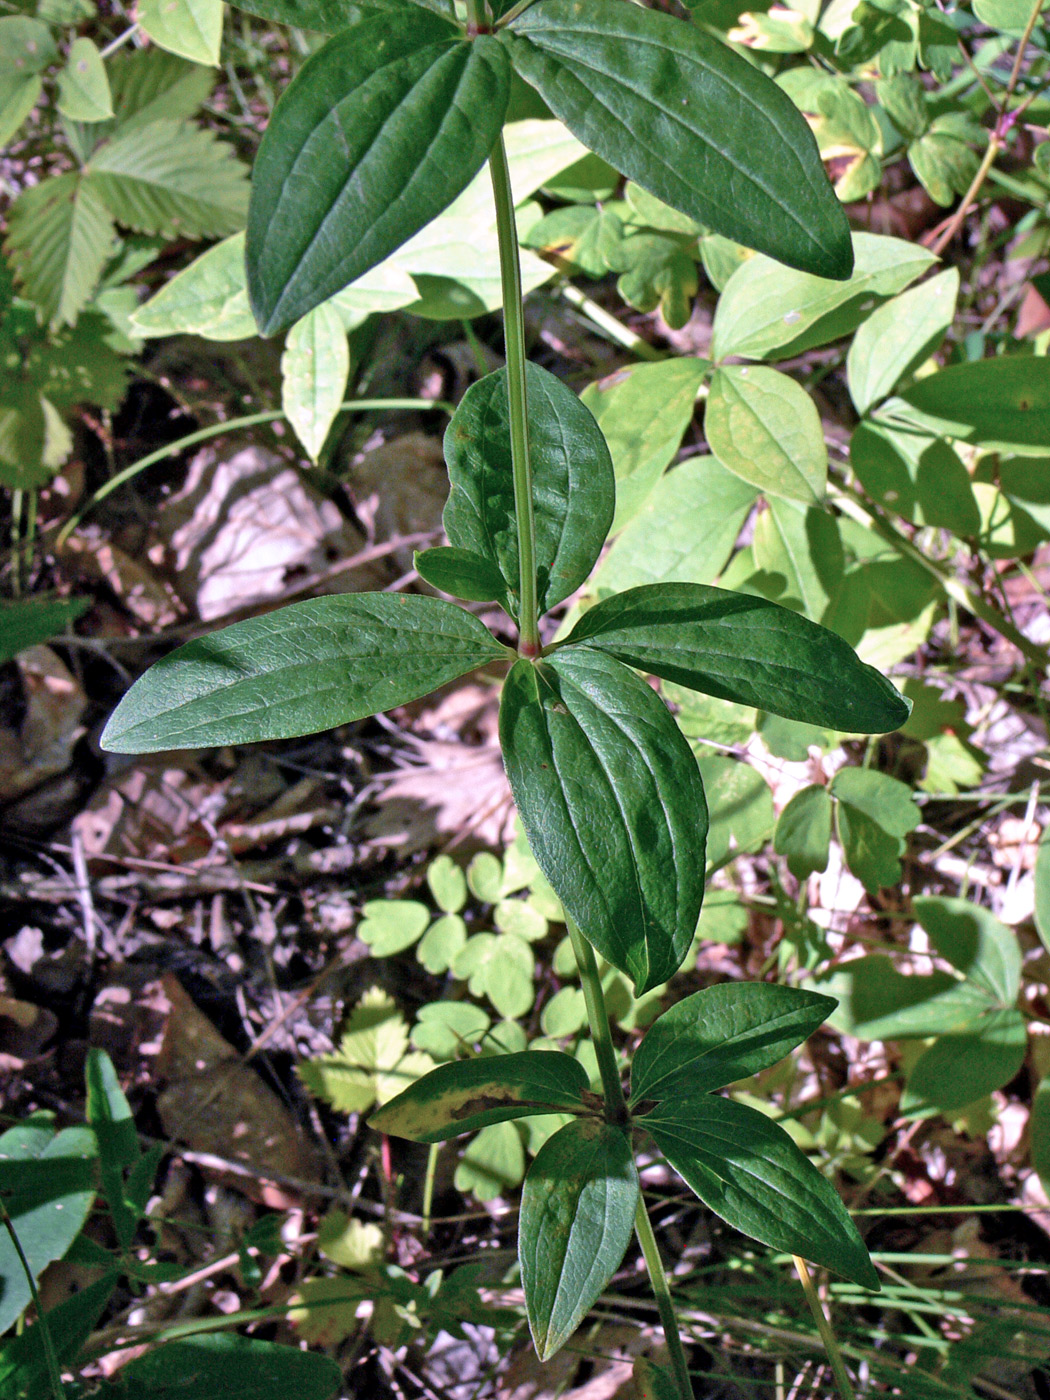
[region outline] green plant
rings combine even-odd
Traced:
[[[496,601],[519,628],[516,653],[467,610],[440,598],[387,594],[322,597],[229,628],[173,652],[137,682],[109,721],[102,745],[125,753],[244,742],[306,734],[399,705],[477,667],[508,666],[501,703],[500,742],[519,814],[537,865],[564,908],[603,1090],[596,1095],[580,1061],[560,1051],[524,1051],[439,1065],[380,1108],[371,1121],[385,1131],[430,1142],[536,1114],[570,1115],[538,1152],[524,1182],[519,1251],[529,1323],[541,1357],[559,1349],[603,1289],[637,1231],[671,1350],[675,1376],[660,1385],[692,1394],[666,1279],[638,1185],[632,1134],[643,1131],[712,1210],[762,1242],[822,1264],[869,1288],[879,1284],[861,1239],[833,1189],[782,1130],[759,1112],[713,1092],[780,1059],[823,1021],[833,1002],[814,992],[762,984],[710,988],[676,1004],[652,1025],[633,1060],[629,1099],[620,1082],[595,950],[643,995],[673,976],[691,947],[703,896],[707,807],[700,767],[669,711],[638,673],[793,721],[853,734],[893,730],[907,718],[908,702],[837,634],[766,598],[693,583],[656,583],[610,591],[555,640],[545,639],[540,620],[584,584],[603,547],[617,508],[613,462],[596,418],[557,378],[525,360],[518,244],[502,127],[513,74],[529,83],[581,141],[651,196],[726,238],[742,241],[818,278],[849,278],[854,261],[849,232],[806,125],[785,95],[757,69],[698,30],[665,15],[605,0],[542,0],[493,15],[472,5],[464,24],[407,3],[366,7],[308,60],[275,110],[255,166],[246,244],[248,288],[255,319],[266,335],[296,324],[385,258],[461,192],[488,159],[495,201],[508,365],[466,392],[444,440],[452,492],[443,519],[450,544],[416,556],[421,576],[465,601]],[[755,395],[804,420],[812,409],[801,388],[771,371],[716,369],[712,399]],[[375,909],[368,916],[387,945],[422,934],[426,915]],[[267,15],[334,30],[324,4],[266,5]],[[379,1072],[400,1071],[402,1056],[357,1066],[356,1090],[380,1098]],[[824,472],[817,460],[786,493],[819,500]],[[746,451],[732,465],[750,481]],[[764,427],[774,449],[779,426]]]

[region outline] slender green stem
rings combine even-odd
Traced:
[[[519,558],[520,654],[527,657],[538,657],[543,652],[539,634],[532,476],[528,434],[526,368],[521,273],[512,192],[504,142],[501,134],[490,154],[489,160],[496,214],[502,289],[513,483]]]
[[[0,1200],[0,1218],[10,1238],[27,1280],[37,1317],[36,1325],[39,1329],[49,1377],[53,1400],[65,1400],[66,1394],[61,1378],[61,1371],[47,1319],[42,1307],[34,1276],[6,1206]]]
[[[590,1030],[594,1044],[605,1097],[608,1117],[611,1121],[626,1122],[628,1118],[627,1106],[617,1063],[603,990],[593,948],[571,917],[567,917],[566,924],[579,971]]]
[[[670,1355],[673,1375],[683,1400],[693,1400],[693,1388],[666,1275],[650,1220],[641,1195],[636,1210],[635,1229],[648,1271]]]
[[[230,433],[284,419],[288,416],[283,410],[270,410],[225,421],[197,430],[137,460],[112,477],[94,494],[81,510],[67,522],[58,535],[56,543],[59,548],[88,513],[110,494],[145,469],[167,458],[210,439]],[[431,409],[452,413],[453,407],[443,401],[407,398],[378,398],[347,401],[340,405],[339,412],[356,412],[416,409]]]
[[[424,1239],[430,1233],[437,1162],[441,1143],[432,1143],[429,1148],[423,1194],[421,1234]]]
[[[793,1261],[805,1294],[806,1299],[824,1345],[831,1368],[842,1400],[856,1400],[856,1394],[846,1368],[836,1337],[819,1298],[806,1262],[800,1256],[793,1256]]]

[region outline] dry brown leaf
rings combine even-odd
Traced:
[[[93,584],[103,583],[118,597],[133,616],[148,627],[157,629],[172,625],[184,612],[173,592],[148,564],[133,558],[104,537],[97,527],[89,526],[75,532],[62,546],[59,557],[66,574]]]
[[[217,461],[213,453],[203,452],[192,462],[184,488],[161,510],[157,527],[174,552],[176,586],[181,597],[206,621],[283,594],[299,575],[310,576],[357,552],[365,543],[359,532],[342,516],[335,504],[321,496],[276,454],[251,446],[226,461]],[[336,575],[326,591],[352,591],[383,587],[390,577],[380,563]]]
[[[9,802],[68,769],[75,745],[85,732],[81,724],[87,701],[79,683],[54,651],[43,645],[24,650],[16,659],[27,707],[19,729],[0,729],[0,802]]]
[[[158,1074],[168,1083],[158,1100],[158,1110],[166,1132],[195,1151],[242,1163],[256,1172],[259,1197],[272,1207],[287,1203],[287,1195],[274,1184],[269,1174],[308,1180],[316,1178],[316,1157],[280,1099],[242,1059],[203,1013],[199,1011],[174,974],[166,974],[162,983],[171,1008],[157,1065]],[[253,1179],[237,1177],[242,1184]]]
[[[88,858],[109,855],[182,862],[205,859],[215,846],[208,829],[200,823],[202,815],[207,818],[209,827],[221,817],[225,785],[203,779],[194,765],[188,769],[171,767],[171,754],[139,760],[96,791],[87,807],[72,822]]]
[[[374,539],[393,539],[398,536],[441,530],[441,516],[449,488],[440,440],[416,432],[403,435],[359,455],[351,464],[348,483],[359,515],[369,528]],[[400,570],[406,572],[413,568],[413,549],[407,546],[393,553]]]

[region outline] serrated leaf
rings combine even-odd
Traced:
[[[603,0],[539,0],[503,31],[516,70],[537,89],[555,114],[596,154],[667,204],[721,234],[824,277],[847,277],[853,264],[846,218],[827,181],[812,134],[790,99],[753,66],[701,30],[664,14]]]
[[[842,638],[792,611],[757,596],[700,585],[671,583],[638,587],[606,599],[583,615],[563,646],[577,652],[594,648],[660,677],[721,698],[844,732],[889,732],[904,723],[911,706],[887,679],[860,661]]]
[[[915,915],[936,950],[969,980],[984,988],[1005,1008],[1011,1007],[1017,999],[1021,978],[1022,954],[1017,934],[986,910],[966,900],[952,897],[918,896],[912,901]]]
[[[832,803],[826,787],[811,785],[795,793],[778,817],[774,838],[774,848],[777,853],[786,857],[790,871],[798,879],[804,879],[812,873],[825,870],[828,862],[832,822]]]
[[[433,1068],[433,1062],[427,1054],[408,1051],[408,1027],[403,1017],[387,994],[373,987],[364,995],[351,1014],[336,1051],[304,1062],[297,1068],[300,1078],[309,1090],[343,1112],[366,1112],[377,1102],[381,1104],[397,1096],[409,1085]]]
[[[850,392],[858,413],[862,415],[893,391],[900,380],[912,372],[936,351],[953,320],[959,285],[959,270],[951,268],[893,299],[875,311],[857,331],[846,359]]]
[[[223,25],[223,0],[141,0],[136,14],[141,28],[153,42],[168,51],[196,63],[218,67]]]
[[[485,1126],[466,1150],[456,1169],[453,1180],[458,1191],[473,1193],[478,1200],[485,1201],[492,1200],[521,1183],[525,1173],[525,1158],[521,1134],[512,1122],[500,1122]]]
[[[55,323],[72,325],[96,288],[103,269],[113,251],[116,237],[113,220],[95,184],[71,172],[48,179],[22,193],[8,212],[8,237],[3,247],[25,296],[39,307],[44,318]]]
[[[17,133],[38,102],[43,91],[43,81],[37,74],[23,76],[0,72],[0,147],[6,146]]]
[[[715,1095],[694,1095],[666,1102],[640,1120],[666,1158],[710,1209],[736,1229],[772,1248],[798,1254],[869,1289],[878,1290],[879,1281],[860,1236],[835,1190],[780,1127],[755,1109]]]
[[[732,355],[761,360],[773,355],[783,360],[851,333],[884,300],[900,292],[932,265],[936,258],[920,245],[880,235],[854,234],[855,269],[849,282],[840,283],[785,269],[769,257],[756,256],[743,263],[733,275],[719,300],[713,324],[711,355],[716,361]]]
[[[179,334],[195,334],[214,341],[226,341],[250,338],[256,334],[255,321],[248,303],[244,255],[245,234],[239,233],[227,238],[202,254],[157,291],[148,301],[138,307],[130,319],[136,335],[149,338]]]
[[[580,1120],[565,1125],[543,1145],[525,1177],[519,1221],[518,1251],[528,1321],[539,1360],[545,1361],[565,1344],[619,1267],[631,1238],[640,1194],[638,1176],[628,1135],[619,1127],[593,1120]]]
[[[1008,1083],[1020,1070],[1024,1062],[1027,1045],[1026,1021],[1019,1011],[1010,1009],[989,1012],[970,1024],[942,1035],[925,1051],[911,1068],[901,1100],[900,1111],[903,1116],[921,1118],[942,1114],[952,1114]]]
[[[232,146],[218,140],[212,132],[187,123],[161,120],[119,131],[93,153],[85,169],[91,186],[118,222],[144,233],[183,238],[223,237],[242,229],[247,211],[247,170],[236,158]]]
[[[564,1111],[580,1113],[588,1107],[585,1095],[589,1088],[588,1074],[574,1057],[555,1051],[528,1051],[517,1054],[480,1057],[439,1066],[388,1103],[370,1118],[370,1126],[377,1131],[421,1142],[443,1141],[491,1124],[535,1114]]]
[[[504,47],[490,35],[463,44],[449,22],[415,9],[370,17],[335,37],[307,61],[276,107],[255,162],[248,234],[249,293],[261,332],[270,336],[363,275],[421,229],[462,191],[480,168],[498,136],[508,101],[510,71]]]
[[[994,449],[1015,450],[1029,456],[1044,452],[1050,439],[1050,358],[1024,355],[1000,357],[952,366],[918,381],[901,395],[906,403],[937,420],[942,420],[948,435]]]
[[[585,581],[603,545],[613,518],[615,485],[611,460],[601,432],[586,406],[554,376],[531,362],[526,365],[538,597],[541,614],[562,601]],[[442,517],[451,546],[471,551],[498,566],[516,611],[519,589],[519,564],[512,470],[506,370],[500,370],[475,383],[463,397],[446,431],[444,445],[452,489]]]
[[[639,585],[675,582],[705,584],[713,581],[727,562],[745,520],[758,494],[757,489],[726,470],[712,455],[692,457],[663,476],[598,565],[590,586],[600,597]]]
[[[194,1400],[275,1400],[278,1396],[294,1394],[297,1400],[330,1400],[340,1387],[340,1369],[332,1358],[292,1346],[225,1333],[217,1333],[168,1342],[133,1359],[121,1368],[129,1388],[139,1387],[154,1400],[173,1400],[186,1389],[187,1376],[192,1378]]]
[[[674,974],[689,948],[703,897],[703,850],[708,821],[702,783],[688,744],[661,701],[642,680],[599,651],[578,647],[549,656],[537,664],[518,661],[505,682],[500,715],[500,738],[512,791],[536,861],[566,908],[602,956],[633,979],[639,996]]]
[[[705,410],[704,428],[709,447],[726,469],[770,495],[811,503],[823,501],[826,484],[828,459],[820,417],[813,401],[794,380],[766,366],[731,366],[715,369]]]
[[[616,533],[636,515],[677,453],[681,440],[693,417],[697,395],[709,366],[707,362],[683,356],[659,363],[630,365],[603,379],[587,386],[581,397],[585,406],[592,412],[608,444],[615,475],[616,504],[611,533]]]
[[[195,116],[214,86],[216,75],[200,65],[190,63],[151,45],[146,49],[119,52],[109,62],[109,76],[117,124],[122,134],[158,121],[180,121]]]
[[[76,38],[70,48],[65,67],[59,76],[59,93],[56,105],[62,114],[74,121],[95,122],[106,120],[113,116],[112,100],[105,65],[96,46],[88,37]]]
[[[676,1003],[653,1023],[634,1056],[631,1071],[631,1104],[709,1092],[750,1076],[776,1063],[820,1026],[836,1006],[832,998],[777,984],[737,983],[711,986]]]
[[[154,665],[132,688],[111,717],[100,742],[110,752],[153,752],[182,747],[203,747],[318,732],[407,702],[507,652],[478,620],[451,603],[429,597],[388,594],[352,594],[313,599],[229,627],[181,647]]]
[[[64,1256],[89,1215],[96,1193],[96,1141],[89,1127],[68,1128],[57,1134],[45,1119],[31,1119],[0,1135],[0,1189],[4,1194],[4,1203],[35,1279],[48,1265]],[[24,1269],[6,1228],[0,1234],[0,1334],[10,1328],[31,1301],[31,1293]]]
[[[294,324],[289,332],[281,361],[282,383],[282,407],[312,461],[317,461],[342,402],[350,369],[350,356],[346,332],[338,312],[329,303],[322,303]]]

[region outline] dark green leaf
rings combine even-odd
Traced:
[[[567,597],[584,582],[598,557],[612,522],[615,499],[613,467],[605,440],[588,408],[556,377],[530,362],[526,366],[539,602],[541,614]],[[442,518],[451,544],[491,560],[501,571],[509,596],[516,601],[519,593],[519,561],[515,520],[506,371],[500,369],[469,388],[450,423],[443,441],[452,489]]]
[[[1050,952],[1050,828],[1044,832],[1038,847],[1035,868],[1035,905],[1034,916],[1037,931],[1044,947]]]
[[[944,422],[949,435],[992,448],[1045,451],[1050,439],[1050,360],[1043,356],[1017,356],[1002,357],[953,366],[918,381],[902,395],[906,402],[920,411]]]
[[[29,1120],[0,1135],[0,1191],[23,1252],[36,1279],[49,1264],[63,1257],[86,1220],[96,1195],[96,1141],[88,1128],[70,1127],[55,1135],[47,1120]],[[32,1299],[24,1268],[5,1227],[0,1224],[0,1333],[8,1330]]]
[[[832,803],[826,787],[819,785],[810,785],[794,794],[778,818],[774,838],[774,848],[777,853],[786,857],[792,874],[800,881],[812,873],[825,870],[828,862],[832,822]]]
[[[1023,1066],[1027,1044],[1026,1022],[1019,1011],[1012,1009],[990,1012],[960,1029],[941,1036],[912,1066],[899,1109],[903,1115],[919,1118],[957,1112],[978,1099],[1009,1083]]]
[[[89,599],[49,600],[25,599],[0,605],[0,664],[10,660],[27,648],[47,641],[64,630],[89,607]]]
[[[585,1094],[589,1087],[588,1073],[574,1057],[555,1051],[529,1051],[460,1061],[440,1066],[421,1078],[373,1114],[368,1123],[374,1130],[421,1142],[439,1142],[505,1120],[553,1112],[581,1112],[586,1108]]]
[[[212,1333],[170,1342],[133,1359],[122,1368],[120,1375],[133,1385],[137,1384],[154,1400],[175,1400],[192,1393],[192,1400],[284,1400],[293,1394],[296,1400],[329,1400],[340,1387],[341,1374],[338,1365],[331,1358],[291,1346],[224,1333]]]
[[[1017,934],[993,916],[989,911],[960,898],[919,896],[913,902],[916,917],[935,948],[970,981],[985,989],[1005,1007],[1010,1007],[1016,1001],[1020,985],[1022,956]]]
[[[517,18],[505,33],[514,66],[581,141],[620,171],[672,207],[721,234],[823,277],[849,277],[853,258],[848,223],[823,170],[815,139],[792,101],[754,66],[696,27],[654,11],[605,0],[540,0]]]
[[[969,473],[955,450],[943,439],[865,419],[854,432],[850,444],[850,463],[863,487],[876,503],[915,523],[946,528],[963,537],[980,533],[981,515]]]
[[[480,665],[508,654],[477,619],[445,600],[396,594],[352,594],[313,599],[231,626],[181,647],[154,665],[122,700],[103,733],[101,745],[112,752],[150,752],[292,737],[331,728],[410,701]]]
[[[1040,1179],[1045,1193],[1050,1187],[1050,1075],[1046,1075],[1040,1082],[1033,1097],[1031,1116],[1029,1129],[1030,1133],[1032,1165]]]
[[[504,601],[506,594],[506,585],[497,565],[490,559],[471,550],[449,546],[441,546],[414,553],[414,563],[420,577],[441,591],[469,601]]]
[[[307,62],[276,106],[256,159],[248,221],[247,260],[251,303],[262,333],[271,336],[374,267],[444,209],[479,171],[499,133],[508,102],[510,70],[504,47],[491,35],[460,43],[455,26],[422,10],[409,9],[370,17],[335,37]]]
[[[794,612],[756,596],[699,585],[672,583],[637,587],[602,601],[583,616],[564,645],[599,649],[632,666],[705,693],[811,724],[826,725],[838,731],[883,733],[897,729],[906,719],[911,707],[890,682],[862,661],[840,637]]]
[[[652,1135],[662,1153],[708,1207],[735,1228],[766,1245],[804,1257],[872,1290],[880,1285],[864,1244],[836,1192],[780,1126],[753,1108],[714,1095],[693,1095],[666,1102],[639,1121]]]
[[[836,1006],[832,998],[786,986],[755,983],[719,984],[691,995],[670,1008],[650,1028],[635,1055],[631,1072],[632,1104],[653,1098],[660,1101],[683,1094],[705,1093],[750,1076],[776,1063],[821,1025]]]
[[[385,5],[359,4],[349,0],[236,0],[236,8],[270,21],[321,33],[334,34],[359,22],[377,9],[386,9]]]
[[[563,1127],[543,1145],[528,1172],[522,1193],[518,1243],[522,1282],[531,1333],[541,1362],[562,1348],[619,1267],[631,1238],[639,1197],[639,1183],[629,1138],[621,1128],[594,1120],[578,1120]]]
[[[831,794],[839,800],[838,827],[847,862],[851,870],[871,892],[898,883],[901,877],[900,857],[905,848],[905,837],[918,826],[921,815],[910,788],[898,780],[872,769],[848,767],[837,772],[830,787]]]
[[[517,662],[505,683],[500,718],[500,735],[508,777],[528,839],[539,866],[568,911],[601,954],[634,980],[639,996],[676,972],[690,946],[702,900],[707,811],[699,772],[689,746],[665,706],[645,682],[601,652],[580,647],[534,663]]]
[[[102,1185],[115,1230],[122,1246],[126,1248],[132,1243],[138,1216],[125,1199],[124,1169],[134,1164],[140,1156],[138,1137],[130,1107],[121,1087],[111,1060],[106,1052],[94,1048],[89,1050],[85,1073],[87,1092],[87,1118],[98,1144]]]
[[[645,1358],[640,1358],[634,1362],[633,1378],[642,1400],[681,1400],[681,1396],[677,1383],[670,1373]]]

